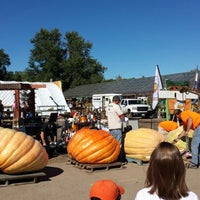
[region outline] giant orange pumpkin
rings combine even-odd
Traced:
[[[174,130],[178,128],[178,123],[170,120],[168,121],[163,121],[159,123],[159,126],[164,129],[164,130],[168,132]]]
[[[0,128],[0,170],[8,174],[16,174],[28,172],[32,172],[37,171],[43,169],[46,165],[48,161],[48,155],[44,147],[36,140],[32,137],[22,132],[16,131],[13,129],[4,128]]]
[[[67,151],[69,156],[77,161],[81,163],[88,163],[92,164],[97,163],[97,164],[102,163],[111,163],[117,160],[118,157],[120,152],[120,145],[118,141],[108,132],[104,130],[101,130],[91,129],[88,127],[83,127],[83,128],[76,132],[76,133],[71,139],[67,147]]]

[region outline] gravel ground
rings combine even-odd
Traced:
[[[122,168],[113,168],[105,171],[101,170],[95,170],[94,172],[90,172],[84,169],[81,169],[68,162],[67,154],[63,154],[53,158],[49,160],[48,165],[44,168],[43,172],[47,175],[39,178],[37,183],[14,185],[3,186],[3,183],[0,188],[1,194],[1,199],[10,200],[47,200],[45,199],[52,200],[58,199],[61,200],[70,200],[89,199],[88,195],[91,186],[94,181],[101,179],[111,179],[125,187],[125,193],[122,197],[123,200],[133,200],[136,193],[143,185],[145,178],[146,171],[148,164],[139,165],[136,163],[130,162]],[[200,189],[199,185],[200,169],[187,169],[186,177],[189,188],[200,196]]]

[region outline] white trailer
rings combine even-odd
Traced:
[[[93,110],[97,109],[101,110],[101,111],[105,109],[108,104],[111,103],[114,96],[120,96],[121,99],[122,95],[123,94],[109,93],[107,94],[93,94],[92,99],[92,104]]]

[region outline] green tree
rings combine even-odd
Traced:
[[[61,76],[63,72],[63,68],[62,65],[64,57],[62,49],[61,40],[61,34],[58,29],[55,29],[51,31],[49,31],[45,29],[41,29],[39,33],[36,33],[35,38],[31,39],[31,43],[32,43],[34,47],[31,51],[31,54],[29,62],[29,66],[26,70],[25,76],[29,76],[29,80],[36,81],[45,81],[56,80],[60,79]]]
[[[80,36],[79,36],[77,32],[69,32],[65,34],[65,38],[67,42],[66,45],[67,46],[66,53],[66,58],[67,58],[64,64],[65,68],[63,76],[63,84],[65,88],[74,87],[79,85],[97,83],[104,81],[104,77],[103,74],[107,67],[103,67],[97,60],[93,59],[90,55],[90,51],[92,47],[92,45],[90,42],[86,41]]]
[[[10,60],[9,55],[4,52],[4,49],[0,49],[0,80],[6,80],[7,68],[11,63]]]
[[[45,29],[41,29],[39,33],[36,33],[35,37],[31,41],[34,47],[31,51],[31,55],[29,61],[29,67],[25,71],[23,75],[26,80],[33,81],[40,81],[61,80],[63,84],[63,89],[85,84],[98,83],[104,81],[103,73],[107,69],[101,65],[98,61],[94,59],[90,56],[90,51],[93,45],[89,42],[86,42],[83,38],[79,36],[77,32],[69,32],[65,34],[64,40],[62,43],[61,36],[62,36],[58,29],[56,29],[49,31]]]
[[[23,74],[25,73],[18,71],[19,72],[14,72],[10,71],[8,72],[7,73],[5,79],[8,81],[12,80],[17,81],[22,81],[26,79],[23,79]]]

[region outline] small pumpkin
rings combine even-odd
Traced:
[[[22,132],[17,131],[13,129],[5,128],[0,128],[0,170],[5,173],[8,174],[16,174],[28,172],[32,172],[37,171],[43,169],[46,165],[48,161],[48,155],[44,147],[36,140],[32,137]]]
[[[170,120],[166,121],[163,121],[159,123],[159,127],[163,128],[164,130],[168,132],[174,130],[178,128],[178,123]]]
[[[177,139],[179,134],[182,132],[183,128],[183,126],[181,126],[176,129],[171,131],[166,134],[166,141],[171,143],[175,140],[173,139]],[[181,140],[179,140],[175,143],[174,143],[180,151],[184,151],[187,148],[186,139],[184,136]],[[190,146],[191,141],[193,136],[194,131],[191,128],[188,134],[189,138],[189,142],[188,145]]]
[[[92,164],[97,163],[95,164],[104,163],[111,163],[117,160],[118,157],[120,152],[120,145],[118,141],[108,132],[104,130],[101,130],[91,129],[88,127],[83,127],[75,133],[75,134],[71,139],[68,144],[67,149],[68,155],[72,158],[81,163],[88,163]]]
[[[126,135],[124,142],[124,149],[127,157],[136,159],[144,161],[149,161],[150,159],[151,154],[157,145],[161,142],[165,140],[165,138],[162,134],[155,130],[147,128],[138,128],[140,129],[135,129],[128,132]]]

